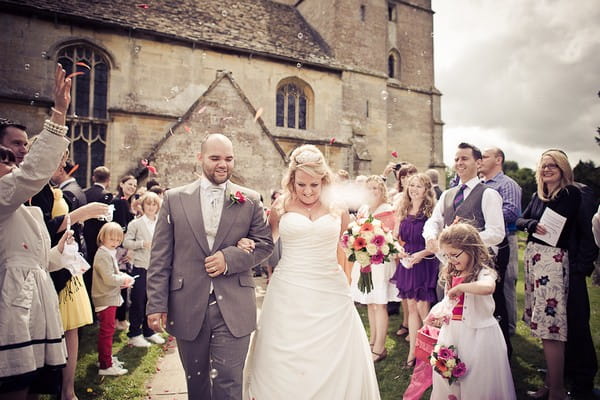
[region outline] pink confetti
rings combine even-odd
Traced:
[[[84,62],[79,62],[75,63],[75,65],[84,67],[88,69],[89,70],[91,70],[90,66],[89,66]]]
[[[207,108],[206,106],[202,106],[198,111],[198,115],[199,114],[203,113],[206,109]]]
[[[184,128],[186,131],[186,132],[190,133],[192,130],[188,125],[185,125]]]
[[[152,174],[156,175],[158,174],[157,170],[154,166],[148,165],[147,168]]]
[[[139,162],[144,166],[148,166],[148,161],[147,159],[143,159]]]
[[[331,137],[329,144],[332,145],[334,144],[336,140],[334,136],[332,139]]]
[[[392,157],[396,158],[398,157],[398,153],[396,151],[392,151],[391,153]]]
[[[256,112],[255,116],[254,117],[254,122],[256,122],[261,116],[263,112],[264,111],[262,107],[260,107]]]
[[[84,75],[86,73],[82,72],[74,72],[70,74],[65,78],[67,79],[75,77],[80,75]]]
[[[29,249],[27,244],[24,242],[23,241],[22,245],[25,250],[28,250]]]
[[[141,4],[137,4],[137,7],[144,9],[148,9],[150,7],[149,4],[143,3]]]

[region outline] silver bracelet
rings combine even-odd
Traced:
[[[54,134],[58,136],[64,136],[66,135],[68,131],[68,127],[53,122],[47,119],[44,123],[44,129],[53,134]]]

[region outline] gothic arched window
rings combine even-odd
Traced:
[[[401,65],[399,52],[394,49],[389,52],[388,58],[388,77],[400,80],[400,69]]]
[[[71,140],[70,153],[73,161],[80,166],[73,175],[83,187],[89,186],[91,182],[91,175],[94,168],[105,164],[105,156],[108,120],[107,103],[109,72],[109,64],[107,59],[101,51],[86,44],[75,44],[58,50],[57,59],[69,75],[74,72],[84,72],[72,79],[71,102],[67,117],[67,123],[69,127],[69,136]]]
[[[309,86],[297,79],[282,82],[278,87],[276,97],[276,126],[297,129],[301,129],[305,130],[309,124],[310,110],[312,99],[312,92]]]

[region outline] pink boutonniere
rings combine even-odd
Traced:
[[[242,204],[246,202],[247,198],[242,192],[238,191],[234,194],[232,192],[229,196],[230,202],[231,202],[228,207],[230,207],[236,204]]]

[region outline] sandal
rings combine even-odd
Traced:
[[[387,350],[385,347],[384,349],[381,353],[377,353],[373,351],[372,352],[373,354],[377,356],[373,361],[375,363],[379,362],[383,360],[387,357]]]
[[[534,390],[528,391],[526,393],[529,398],[538,399],[545,399],[548,397],[549,393],[549,387],[544,384],[542,387],[537,390],[533,391]]]
[[[416,358],[412,358],[411,360],[406,362],[402,367],[402,369],[410,369],[414,368],[414,367],[416,363]]]
[[[396,332],[396,336],[401,337],[408,334],[409,332],[409,331],[408,327],[401,325],[398,331]]]

